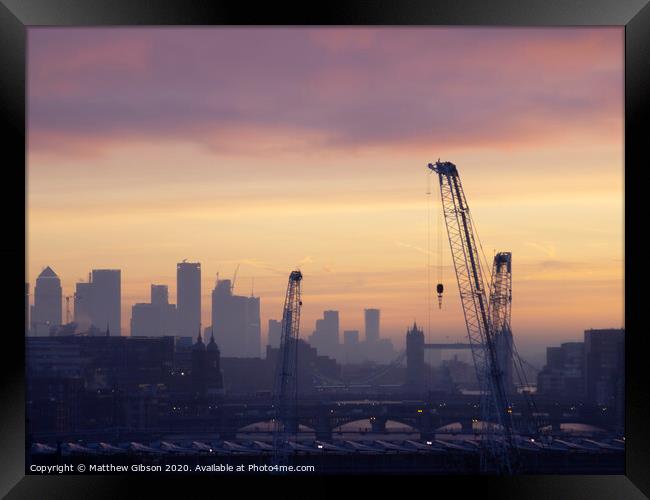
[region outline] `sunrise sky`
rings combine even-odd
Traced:
[[[487,258],[495,251],[513,251],[513,333],[520,344],[541,345],[582,338],[584,328],[623,327],[623,28],[207,28],[28,28],[27,280],[32,285],[43,266],[50,265],[62,279],[64,294],[72,294],[75,283],[93,268],[122,268],[123,332],[128,333],[131,304],[149,301],[149,283],[168,284],[175,303],[175,264],[183,259],[202,262],[204,325],[210,322],[210,295],[217,273],[228,279],[240,262],[236,293],[250,294],[253,277],[255,294],[262,297],[263,339],[268,318],[280,318],[288,273],[298,265],[304,274],[301,336],[310,334],[324,309],[339,309],[342,329],[363,329],[363,308],[382,309],[382,333],[402,347],[405,328],[414,320],[427,325],[427,163],[440,158],[457,164]],[[443,281],[446,289],[443,311],[431,310],[430,340],[463,339],[464,323],[445,233]],[[431,227],[431,264],[437,264],[436,229]],[[439,199],[432,197],[432,222],[437,220]],[[439,272],[432,268],[433,287]]]

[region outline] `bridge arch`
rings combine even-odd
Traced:
[[[237,429],[237,433],[273,433],[275,430],[275,422],[271,419],[265,420],[249,423]],[[299,422],[299,428],[298,432],[303,433],[314,433],[315,429],[312,427]]]

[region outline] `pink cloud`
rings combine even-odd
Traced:
[[[246,151],[279,138],[288,147],[348,148],[391,145],[398,147],[433,143],[477,145],[541,143],[575,135],[589,135],[598,140],[619,140],[623,98],[623,36],[619,28],[488,29],[466,28],[359,29],[349,28],[236,28],[38,29],[29,31],[29,121],[30,149],[54,152],[79,148],[84,152],[101,149],[101,143],[146,138],[150,140],[188,140],[233,151],[240,143]]]

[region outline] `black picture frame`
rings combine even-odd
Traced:
[[[504,0],[495,3],[478,0],[333,1],[289,7],[270,2],[251,5],[246,2],[161,0],[153,1],[119,0],[0,0],[0,97],[4,134],[3,172],[6,182],[1,199],[7,227],[13,227],[2,246],[7,294],[5,305],[10,321],[3,330],[2,383],[2,410],[0,414],[0,493],[10,498],[114,498],[146,487],[148,497],[160,492],[187,495],[190,479],[193,492],[198,485],[222,492],[223,476],[215,484],[214,477],[106,476],[25,476],[24,341],[19,315],[18,290],[25,286],[25,225],[14,215],[25,202],[26,27],[33,26],[176,25],[365,25],[484,25],[559,26],[616,25],[625,27],[625,163],[626,385],[626,475],[616,476],[553,476],[409,478],[408,494],[432,495],[453,487],[454,496],[479,495],[483,498],[634,499],[650,495],[650,407],[645,366],[647,334],[639,318],[647,286],[640,269],[643,261],[632,254],[643,252],[644,210],[640,202],[641,176],[635,173],[650,165],[644,124],[648,125],[650,94],[650,8],[648,0]],[[328,487],[338,483],[331,478],[300,478],[298,487],[307,493],[317,484]],[[361,479],[368,495],[396,478],[376,477]],[[279,478],[256,477],[252,482],[240,477],[242,487],[263,486]],[[24,266],[10,265],[22,261]]]

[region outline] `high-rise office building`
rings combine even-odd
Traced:
[[[121,271],[113,269],[101,269],[97,270],[92,270],[91,315],[92,325],[97,328],[103,333],[110,329],[110,335],[115,336],[121,336]]]
[[[183,262],[177,264],[177,323],[178,333],[180,336],[195,337],[199,331],[201,322],[201,268],[200,263]]]
[[[48,266],[37,276],[34,292],[34,302],[31,315],[31,322],[32,334],[37,335],[49,335],[50,329],[60,326],[62,322],[62,291],[60,279],[52,269]]]
[[[350,347],[359,345],[359,330],[345,330],[343,333],[344,340],[344,344],[346,347],[350,346]]]
[[[342,360],[346,363],[352,363],[360,361],[360,353],[359,330],[345,330],[343,333],[343,353]]]
[[[379,340],[380,334],[380,309],[365,309],[365,342],[374,342]]]
[[[232,284],[230,280],[218,280],[212,293],[212,324],[215,340],[223,357],[260,357],[261,339],[260,314],[260,297],[249,297],[232,295]]]
[[[281,343],[282,327],[281,321],[269,319],[268,324],[268,345],[274,348],[279,348]]]
[[[390,363],[396,354],[390,338],[380,338],[380,310],[372,308],[364,310],[364,315],[365,337],[362,343],[361,348],[362,358],[365,360],[370,360],[381,363]]]
[[[584,342],[578,342],[562,343],[560,347],[547,347],[546,364],[537,375],[537,392],[542,395],[551,395],[557,398],[562,398],[581,401],[584,397]]]
[[[169,298],[168,289],[167,285],[161,285],[151,284],[151,304],[161,306],[169,304]]]
[[[80,282],[76,284],[74,299],[74,322],[77,323],[77,327],[79,331],[87,331],[92,324],[92,282]]]
[[[161,285],[151,284],[151,296],[150,300],[152,305],[158,306],[160,310],[161,322],[161,326],[158,335],[174,336],[178,335],[178,314],[176,304],[169,304],[169,295],[167,285]]]
[[[585,371],[585,384],[587,403],[610,407],[613,412],[617,406],[622,405],[622,400],[624,393],[624,361],[625,329],[592,329],[584,331]]]
[[[319,354],[335,358],[339,357],[339,315],[338,311],[324,311],[323,318],[317,320],[315,330],[309,338],[309,344],[317,349]]]
[[[132,306],[131,327],[131,336],[161,336],[163,328],[161,306],[150,303],[137,303]]]

